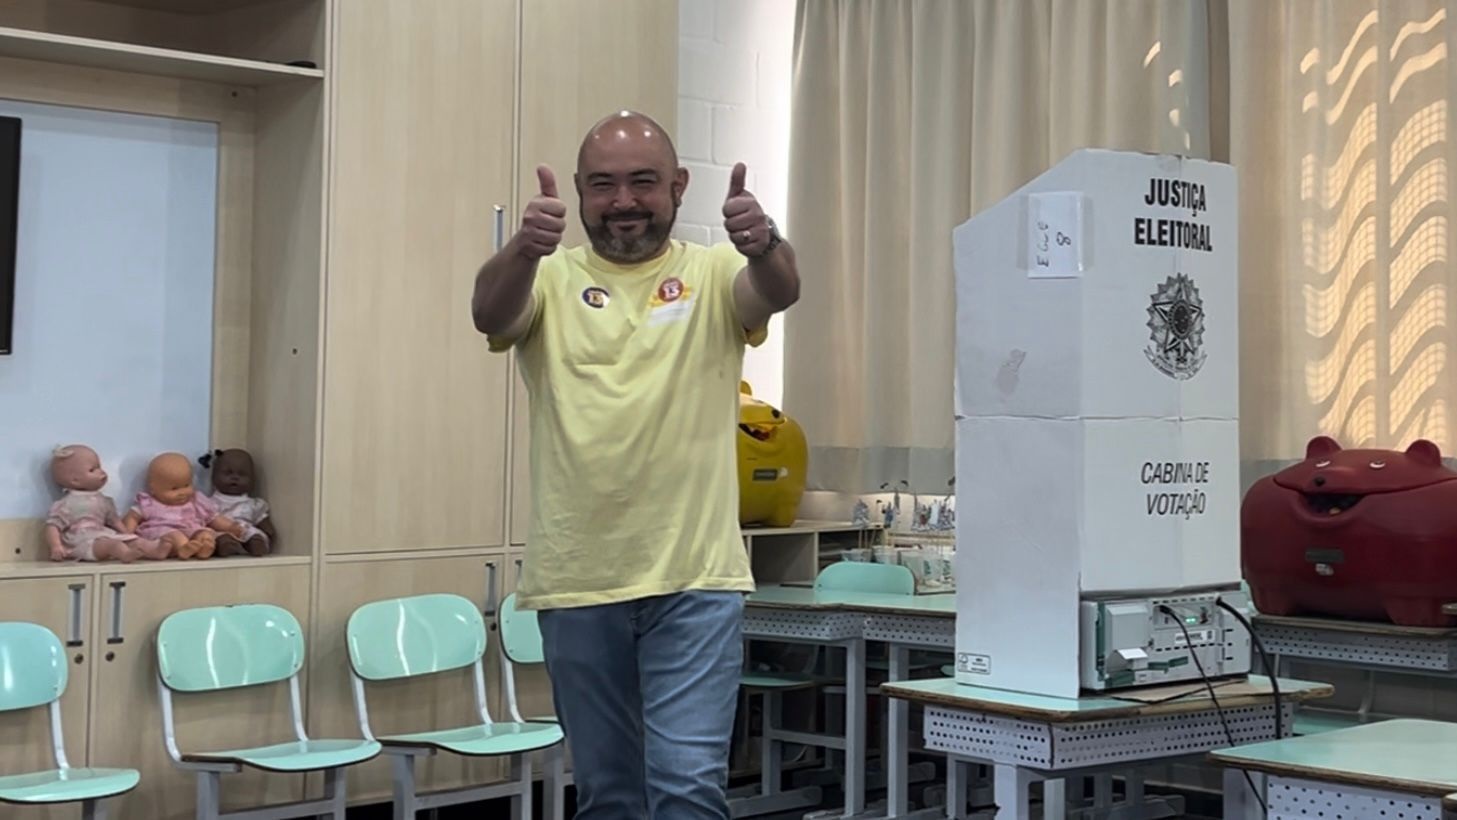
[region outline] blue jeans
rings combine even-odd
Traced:
[[[743,594],[694,591],[611,605],[539,612],[545,659],[557,709],[571,754],[579,820],[670,820],[730,817],[726,795],[729,751],[743,661],[742,622]]]

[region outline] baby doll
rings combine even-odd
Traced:
[[[229,532],[239,537],[244,533],[241,526],[220,514],[216,504],[208,496],[195,492],[190,461],[181,453],[163,453],[152,460],[148,466],[146,491],[138,493],[136,502],[123,521],[124,529],[146,538],[155,538],[167,547],[170,553],[181,559],[206,559],[212,557],[216,548],[216,537],[221,532]]]
[[[199,463],[212,470],[213,500],[222,515],[242,525],[243,534],[236,537],[229,532],[217,536],[217,556],[224,557],[247,553],[257,557],[269,554],[277,537],[270,518],[268,505],[265,500],[253,496],[256,482],[254,463],[250,453],[245,450],[236,449],[216,450],[199,458]]]
[[[63,490],[63,496],[51,506],[45,524],[45,536],[52,560],[108,561],[118,560],[128,564],[139,557],[158,559],[166,557],[166,550],[157,541],[144,539],[125,531],[112,498],[100,492],[109,479],[95,451],[83,444],[56,447],[52,452],[51,471],[53,479]]]

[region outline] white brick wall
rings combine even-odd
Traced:
[[[679,106],[676,142],[682,163],[690,171],[690,184],[674,232],[679,238],[702,243],[726,241],[721,211],[731,169],[737,161],[748,166],[746,184],[788,238],[793,236],[786,219],[792,43],[795,8],[794,0],[679,0],[680,47],[679,62]],[[791,316],[778,316],[771,324],[769,341],[746,355],[744,375],[758,397],[782,407],[783,322]]]

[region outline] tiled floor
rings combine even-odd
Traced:
[[[501,800],[486,804],[479,804],[441,809],[431,820],[480,820],[484,818],[510,818],[509,801]],[[1194,795],[1185,795],[1189,812],[1180,816],[1186,820],[1219,820],[1218,796]],[[349,812],[349,820],[390,820],[392,814],[389,804],[353,808]],[[777,817],[764,817],[759,820],[803,820],[804,811]],[[571,796],[569,791],[567,820],[571,820]],[[539,813],[540,799],[538,794],[537,803]]]

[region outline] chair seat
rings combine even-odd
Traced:
[[[71,802],[120,795],[135,788],[141,776],[138,771],[129,769],[87,768],[67,768],[0,777],[0,802],[34,804]]]
[[[466,756],[484,756],[522,753],[549,747],[563,741],[564,735],[559,723],[529,722],[523,723],[505,722],[382,737],[380,741],[387,746],[420,747],[435,748]]]
[[[760,672],[745,672],[741,674],[740,683],[742,687],[752,689],[782,690],[813,687],[821,683],[817,679],[807,676],[784,673]]]
[[[306,741],[295,741],[262,747],[212,752],[195,752],[184,755],[184,760],[194,762],[235,763],[273,772],[298,772],[315,771],[351,765],[376,757],[381,752],[381,745],[375,741],[350,739],[313,739]]]

